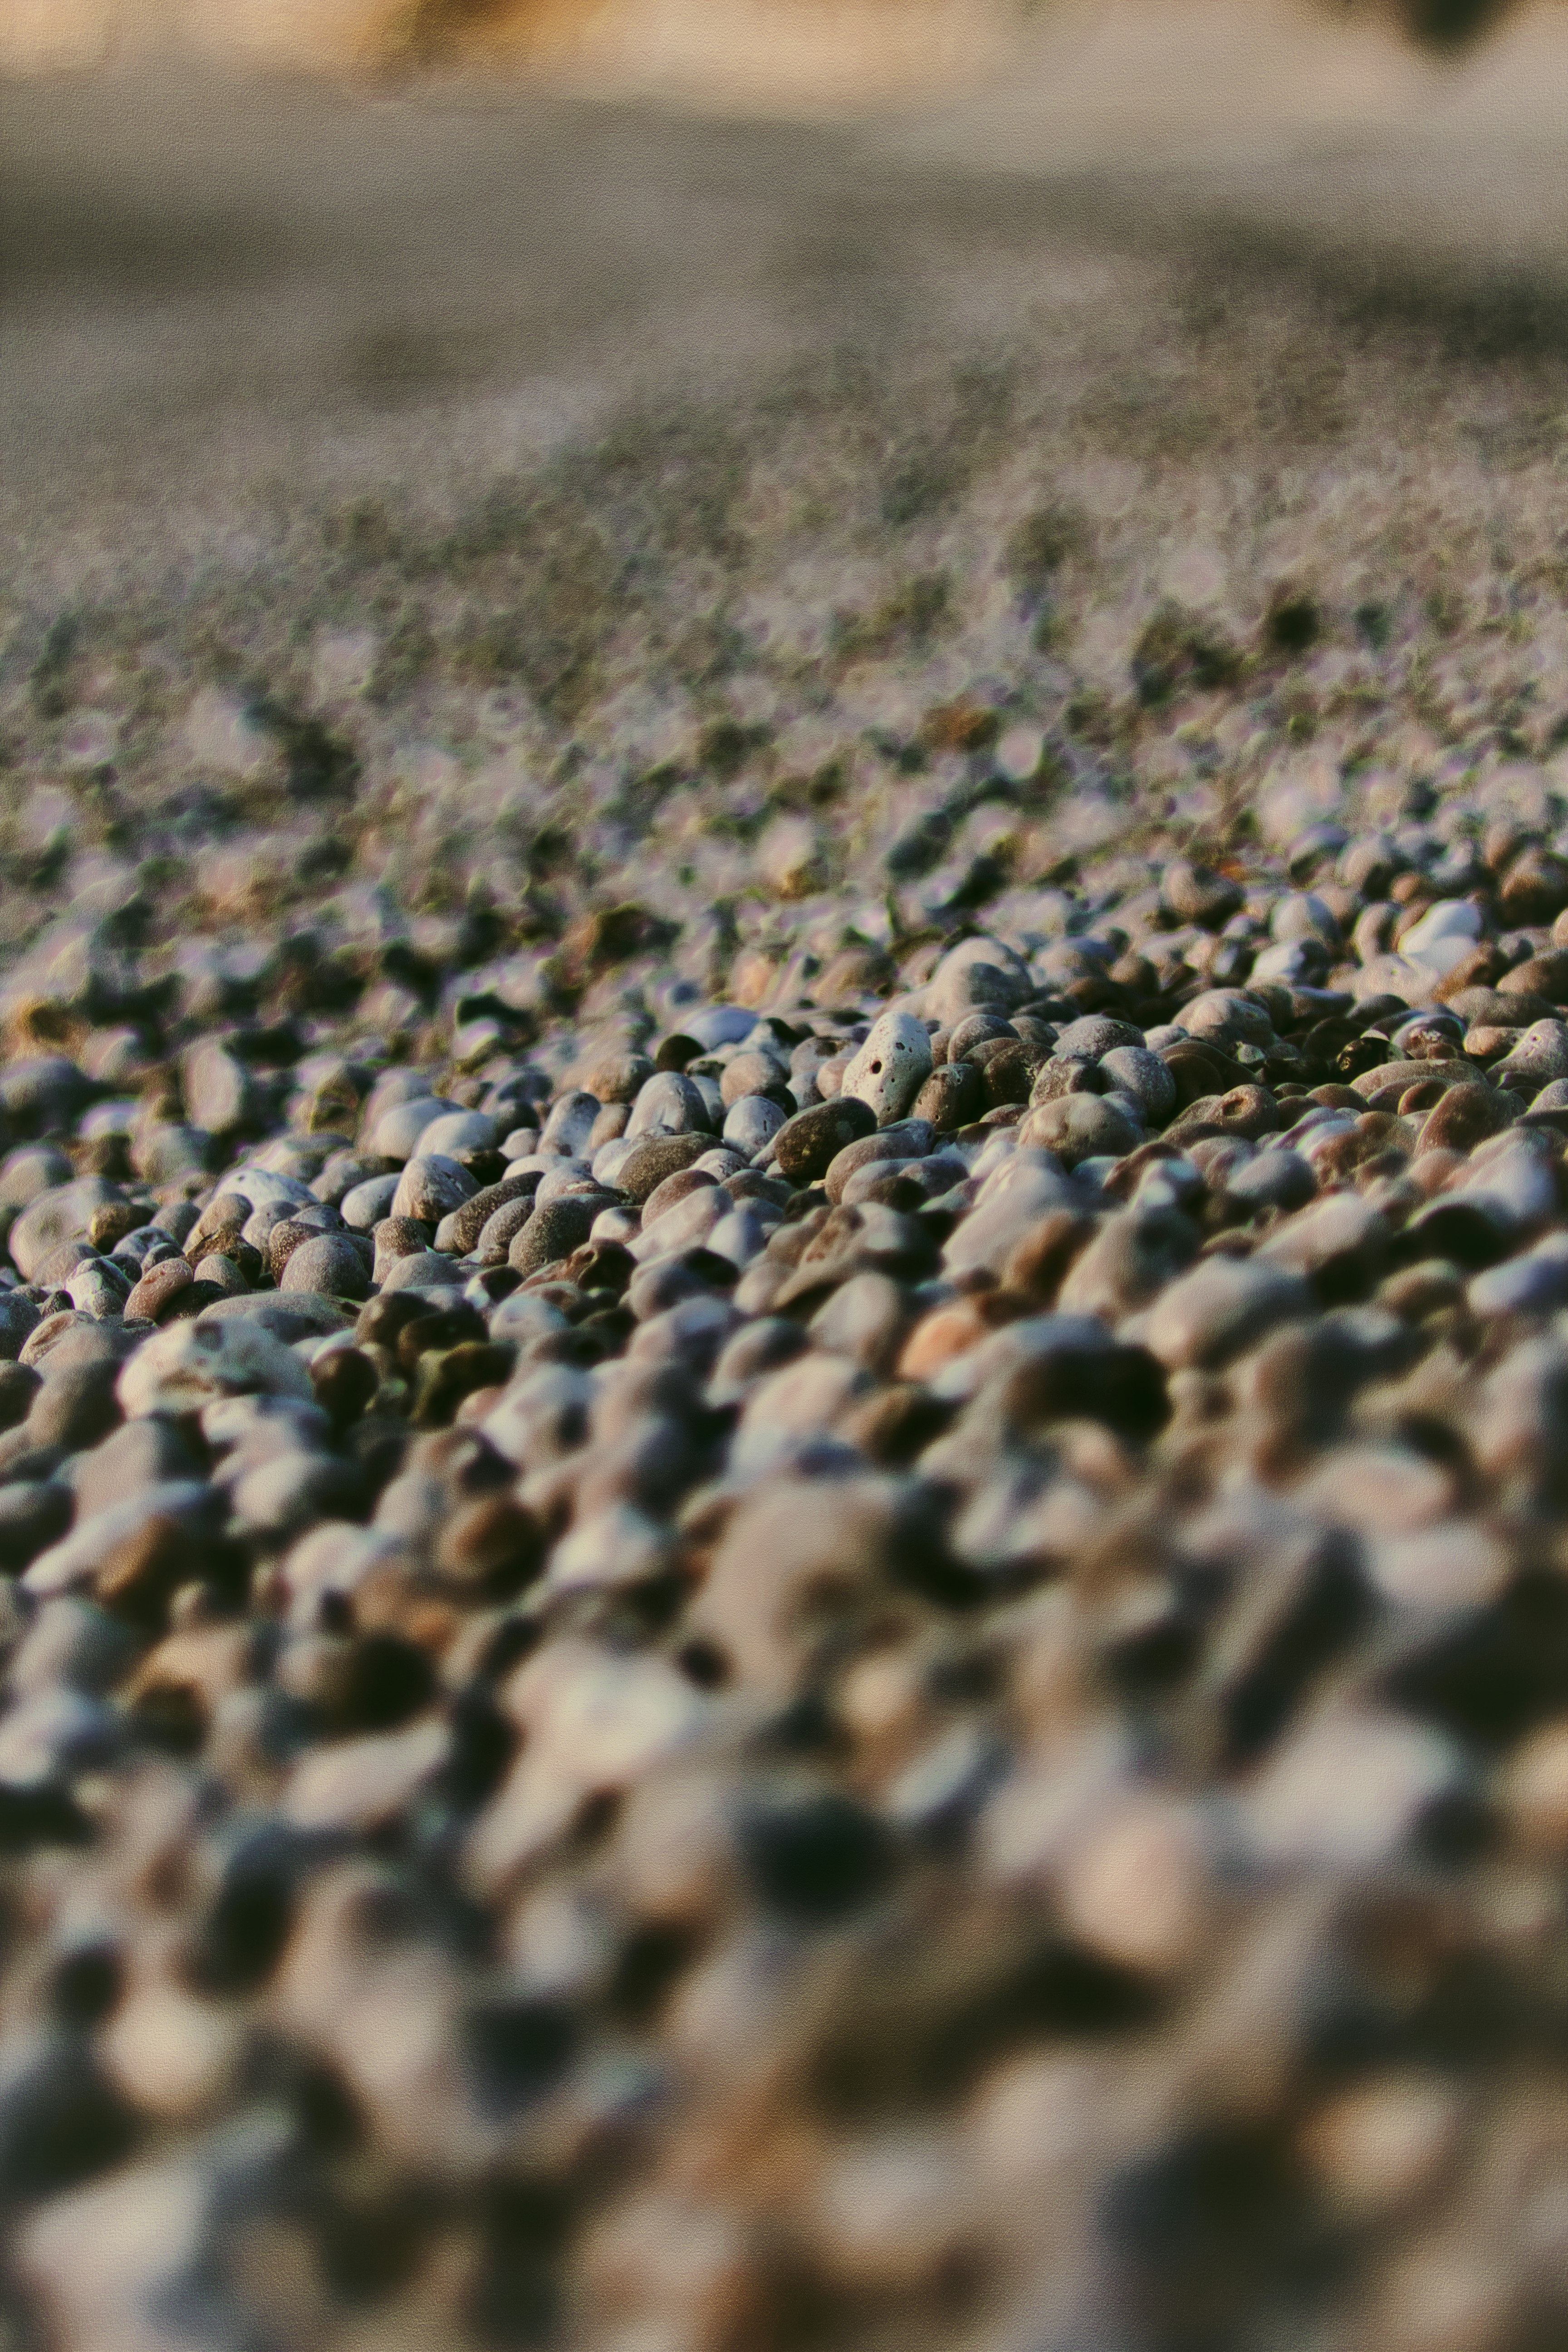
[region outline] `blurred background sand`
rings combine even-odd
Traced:
[[[10,518],[46,564],[65,543],[29,528],[47,514],[112,537],[131,507],[177,540],[183,512],[206,531],[218,487],[280,468],[291,480],[447,462],[514,462],[628,392],[695,376],[707,387],[874,324],[963,335],[977,315],[1004,333],[1043,257],[1115,251],[1209,253],[1213,267],[1300,269],[1550,319],[1568,278],[1568,9],[1551,0],[1514,8],[1458,50],[1415,44],[1392,8],[1271,0],[8,0],[0,22],[1,414]]]

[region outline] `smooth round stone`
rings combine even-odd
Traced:
[[[931,1039],[933,1061],[939,1064],[957,1062],[976,1045],[986,1042],[1017,1038],[1018,1033],[1012,1022],[1001,1013],[982,1011],[968,1014],[949,1030],[936,1033]]]
[[[711,1229],[730,1210],[729,1199],[717,1185],[709,1184],[675,1201],[650,1223],[645,1214],[644,1225],[632,1247],[632,1256],[648,1264],[671,1253],[701,1246]]]
[[[283,1293],[308,1292],[359,1300],[370,1296],[371,1280],[362,1250],[347,1234],[321,1234],[300,1243],[289,1254],[278,1286]]]
[[[1074,1093],[1042,1103],[1028,1111],[1020,1126],[1020,1139],[1056,1154],[1065,1167],[1073,1168],[1082,1161],[1100,1157],[1119,1158],[1136,1149],[1143,1139],[1143,1131],[1121,1106],[1104,1097]]]
[[[371,1234],[378,1276],[381,1265],[405,1255],[425,1254],[428,1246],[428,1229],[418,1221],[389,1217],[379,1223]]]
[[[1311,1313],[1314,1294],[1304,1276],[1256,1260],[1219,1258],[1206,1262],[1166,1288],[1150,1313],[1143,1339],[1150,1350],[1171,1369],[1214,1367],[1247,1349],[1277,1325]]]
[[[6,1223],[43,1192],[69,1183],[74,1172],[72,1160],[54,1144],[39,1143],[16,1147],[0,1161],[0,1224]]]
[[[728,1045],[739,1044],[752,1036],[761,1024],[759,1015],[747,1008],[725,1003],[682,1015],[679,1026],[707,1053],[712,1053]]]
[[[1100,1014],[1089,1014],[1060,1028],[1052,1052],[1063,1058],[1086,1057],[1096,1060],[1119,1048],[1144,1048],[1144,1034],[1132,1024]]]
[[[787,1087],[788,1070],[786,1063],[771,1052],[752,1046],[734,1055],[724,1066],[719,1084],[722,1102],[727,1109],[746,1095],[764,1092],[772,1087]]]
[[[1529,1252],[1475,1276],[1466,1288],[1467,1302],[1474,1312],[1487,1316],[1522,1312],[1543,1312],[1568,1302],[1568,1234],[1556,1234]]]
[[[891,1012],[882,1014],[846,1069],[837,1100],[861,1100],[871,1109],[879,1126],[903,1117],[933,1068],[931,1035],[923,1021],[905,1012]]]
[[[877,1131],[877,1113],[861,1098],[839,1095],[799,1112],[777,1132],[771,1148],[780,1172],[795,1184],[807,1184],[825,1175],[838,1153],[847,1145]]]
[[[1177,1025],[1188,1035],[1223,1045],[1247,1044],[1266,1048],[1275,1042],[1275,1029],[1268,1013],[1236,990],[1217,989],[1205,992],[1182,1009]]]
[[[364,1140],[364,1148],[385,1159],[406,1162],[418,1149],[420,1137],[436,1119],[445,1115],[460,1111],[461,1107],[447,1099],[428,1095],[395,1105],[381,1112]]]
[[[1493,1074],[1500,1083],[1507,1084],[1512,1078],[1534,1080],[1539,1086],[1568,1078],[1568,1024],[1553,1019],[1540,1019],[1526,1029],[1502,1061],[1493,1066]]]
[[[1289,1212],[1301,1207],[1316,1194],[1316,1176],[1309,1161],[1301,1154],[1288,1149],[1270,1148],[1262,1150],[1226,1180],[1226,1195],[1255,1210],[1276,1208]]]
[[[283,1172],[267,1170],[251,1163],[242,1168],[227,1170],[221,1180],[223,1192],[236,1193],[249,1202],[253,1210],[267,1205],[290,1209],[319,1205],[308,1184]],[[164,1223],[171,1212],[163,1212],[157,1222]],[[193,1209],[190,1222],[196,1223],[196,1213]],[[185,1239],[185,1234],[177,1234],[175,1238]]]
[[[921,1159],[931,1152],[936,1132],[928,1121],[912,1117],[847,1144],[835,1157],[824,1173],[824,1183],[829,1201],[836,1203],[842,1199],[847,1184],[860,1170],[872,1164]]]
[[[1482,909],[1469,899],[1439,899],[1428,907],[1398,938],[1398,950],[1404,957],[1424,961],[1439,973],[1454,968],[1483,932]]]
[[[72,1307],[100,1321],[110,1315],[121,1315],[130,1292],[130,1275],[106,1258],[93,1258],[85,1265],[78,1265],[65,1287]]]
[[[296,1204],[269,1201],[252,1211],[241,1231],[240,1238],[269,1263],[271,1235],[279,1227],[293,1225]]]
[[[605,1191],[595,1176],[590,1163],[579,1159],[559,1160],[552,1165],[547,1164],[534,1196],[536,1204],[542,1204],[567,1193]]]
[[[202,1284],[231,1297],[247,1295],[250,1286],[241,1267],[230,1257],[218,1251],[213,1251],[205,1255],[201,1262],[199,1277]]]
[[[718,1180],[711,1171],[699,1169],[695,1166],[676,1171],[660,1184],[643,1204],[641,1222],[643,1230],[650,1228],[668,1210],[691,1194],[717,1188]]]
[[[384,1176],[388,1173],[377,1155],[347,1149],[331,1154],[310,1184],[310,1189],[316,1199],[341,1211],[344,1200],[352,1191],[361,1184]]]
[[[42,1192],[22,1211],[10,1229],[9,1246],[12,1259],[24,1279],[31,1281],[50,1253],[67,1242],[85,1240],[94,1212],[122,1198],[118,1189],[99,1177],[88,1176]]]
[[[510,1243],[507,1263],[524,1278],[546,1265],[566,1257],[586,1242],[595,1218],[605,1203],[602,1195],[584,1196],[568,1194],[535,1207],[531,1217]]]
[[[471,1158],[493,1152],[500,1144],[500,1134],[495,1120],[478,1111],[460,1111],[443,1114],[422,1131],[416,1145],[416,1157],[443,1157],[465,1164]]]
[[[100,1262],[100,1254],[85,1237],[64,1244],[51,1253],[36,1270],[36,1280],[38,1286],[45,1288],[64,1286],[80,1266]]]
[[[633,1203],[643,1203],[667,1176],[697,1161],[711,1145],[711,1135],[705,1132],[634,1139],[616,1167],[612,1180],[616,1190]],[[596,1160],[595,1172],[600,1181],[598,1164]]]
[[[593,1094],[584,1089],[573,1089],[558,1097],[546,1118],[540,1138],[539,1150],[547,1157],[579,1157],[584,1153],[603,1107]]]
[[[472,1246],[482,1265],[505,1264],[512,1241],[528,1223],[534,1211],[534,1197],[531,1193],[516,1197],[497,1208],[485,1223]]]
[[[642,1140],[623,1134],[595,1149],[589,1165],[595,1181],[619,1189],[618,1171],[634,1152],[643,1148]]]
[[[156,1322],[181,1292],[188,1288],[195,1278],[193,1267],[184,1257],[174,1256],[161,1261],[142,1275],[125,1299],[123,1311],[128,1317]],[[203,1261],[203,1279],[208,1279],[207,1261]]]
[[[789,1116],[780,1105],[763,1094],[743,1094],[732,1101],[724,1119],[722,1139],[750,1155],[761,1150],[775,1136]]]
[[[1341,938],[1340,926],[1326,900],[1310,892],[1286,894],[1276,901],[1269,917],[1269,933],[1276,942],[1288,943],[1310,939],[1337,951]]]
[[[663,1069],[647,1082],[637,1096],[626,1132],[626,1139],[636,1140],[650,1137],[697,1134],[710,1138],[717,1128],[708,1099],[696,1080],[679,1071]]]
[[[1252,963],[1251,977],[1254,982],[1274,983],[1291,987],[1314,985],[1325,976],[1330,965],[1330,950],[1315,936],[1309,936],[1277,943],[1262,950]]]
[[[71,1522],[73,1507],[70,1487],[52,1480],[30,1479],[0,1485],[0,1572],[18,1576],[47,1548],[64,1536]],[[26,1688],[26,1652],[33,1638],[30,1633],[21,1651],[11,1659],[8,1678],[15,1688]]]
[[[644,1053],[626,1049],[607,1051],[586,1062],[581,1070],[582,1088],[595,1097],[601,1106],[633,1104],[642,1087],[656,1072],[652,1059]]]
[[[78,1124],[78,1134],[82,1141],[95,1141],[106,1138],[123,1138],[132,1135],[142,1108],[135,1097],[97,1104],[84,1115]]]
[[[307,1369],[284,1343],[252,1319],[220,1321],[199,1319],[179,1321],[147,1339],[119,1373],[118,1401],[128,1418],[161,1412],[177,1415],[195,1412],[220,1397],[242,1394],[296,1396],[310,1402],[312,1392]]]
[[[32,1298],[11,1292],[0,1291],[0,1361],[14,1362],[40,1318],[39,1306]]]
[[[686,1074],[696,1086],[707,1108],[710,1131],[716,1135],[721,1130],[727,1108],[719,1079],[705,1071],[696,1070]]]
[[[1216,930],[1243,905],[1243,891],[1237,880],[1186,860],[1175,860],[1166,866],[1160,894],[1164,906],[1183,921]]]
[[[339,1210],[345,1224],[355,1231],[369,1233],[390,1213],[401,1180],[398,1174],[387,1174],[372,1177],[355,1185],[339,1202]]]
[[[737,1402],[765,1376],[802,1355],[809,1343],[800,1325],[784,1318],[759,1317],[746,1322],[725,1342],[710,1378],[709,1398],[718,1407]]]
[[[443,1219],[435,1234],[435,1246],[461,1255],[477,1247],[487,1226],[499,1211],[519,1200],[530,1201],[540,1188],[541,1179],[537,1174],[530,1173],[505,1179],[499,1184],[484,1188]]]
[[[626,1206],[616,1206],[600,1211],[590,1230],[589,1242],[595,1245],[615,1244],[629,1248],[641,1231],[640,1213],[637,1209]]]
[[[397,1257],[383,1271],[378,1267],[374,1278],[383,1297],[406,1289],[424,1290],[461,1290],[467,1278],[464,1268],[448,1255],[427,1250]]]
[[[305,1241],[319,1234],[344,1232],[345,1228],[338,1213],[320,1205],[312,1209],[296,1212],[272,1226],[267,1236],[264,1255],[272,1279],[277,1283],[291,1252]]]
[[[63,1055],[39,1055],[15,1061],[0,1068],[0,1105],[10,1118],[21,1124],[64,1129],[71,1125],[91,1096],[92,1083],[75,1062]]]
[[[1440,1148],[1466,1152],[1483,1140],[1500,1132],[1520,1115],[1519,1098],[1507,1090],[1482,1083],[1467,1083],[1450,1087],[1427,1115],[1421,1129],[1420,1146],[1423,1152]]]
[[[693,1167],[712,1174],[716,1181],[722,1183],[743,1170],[750,1171],[752,1156],[731,1146],[721,1143],[710,1148],[692,1163]]]
[[[716,1255],[725,1258],[741,1269],[747,1266],[761,1254],[780,1219],[776,1211],[762,1213],[757,1203],[746,1202],[720,1218],[708,1234],[704,1246]]]
[[[412,1218],[433,1226],[469,1199],[478,1188],[468,1171],[454,1160],[433,1154],[419,1153],[408,1160],[393,1197],[389,1213],[392,1216]]]
[[[1157,1125],[1168,1118],[1176,1108],[1178,1091],[1174,1078],[1165,1063],[1141,1044],[1118,1045],[1101,1055],[1099,1066],[1102,1074],[1113,1082],[1114,1090],[1132,1099],[1145,1125]]]

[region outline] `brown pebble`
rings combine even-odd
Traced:
[[[110,1202],[94,1210],[89,1221],[87,1237],[96,1249],[107,1254],[126,1235],[146,1222],[146,1211],[132,1202]]]
[[[160,1261],[139,1278],[127,1297],[123,1310],[126,1315],[158,1322],[179,1293],[188,1287],[195,1278],[192,1266],[183,1256]]]
[[[1507,1127],[1519,1116],[1520,1105],[1506,1090],[1478,1082],[1451,1087],[1427,1117],[1421,1129],[1420,1145],[1423,1153],[1438,1149],[1468,1152],[1477,1144]]]
[[[713,1147],[715,1139],[709,1133],[692,1133],[649,1137],[639,1140],[627,1154],[615,1175],[616,1190],[635,1205],[643,1203],[667,1177],[688,1167]]]
[[[878,1125],[875,1112],[858,1097],[840,1095],[801,1111],[784,1124],[774,1139],[773,1149],[780,1171],[795,1184],[807,1184],[823,1178],[837,1155],[848,1144],[874,1132]]]
[[[717,1180],[711,1171],[693,1167],[675,1171],[659,1183],[642,1203],[642,1217],[645,1230],[653,1224],[660,1215],[693,1192],[716,1187]]]

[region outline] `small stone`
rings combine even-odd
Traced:
[[[494,1119],[478,1111],[455,1111],[443,1113],[419,1134],[416,1159],[436,1158],[449,1160],[468,1170],[476,1160],[485,1160],[500,1148],[500,1133]]]
[[[1489,1137],[1499,1133],[1520,1115],[1518,1099],[1505,1089],[1478,1083],[1451,1087],[1426,1117],[1421,1128],[1421,1150],[1451,1150],[1466,1152]]]
[[[472,1176],[457,1160],[421,1153],[408,1160],[395,1190],[388,1214],[395,1218],[410,1218],[433,1226],[470,1198],[478,1188]]]
[[[781,1172],[795,1184],[807,1184],[825,1175],[828,1166],[845,1146],[874,1132],[878,1124],[875,1111],[858,1097],[838,1097],[797,1113],[780,1129],[772,1148]]]
[[[980,1071],[972,1064],[962,1063],[935,1068],[917,1094],[910,1108],[912,1116],[924,1119],[935,1129],[951,1133],[978,1118],[984,1107],[984,1089]]]
[[[131,1318],[158,1322],[180,1292],[187,1288],[195,1279],[194,1269],[184,1258],[176,1256],[161,1261],[142,1276],[124,1301],[124,1313]]]
[[[221,1039],[209,1038],[192,1047],[181,1064],[181,1087],[191,1125],[214,1136],[229,1137],[253,1127],[265,1116],[268,1097],[250,1073]]]
[[[365,1298],[370,1293],[371,1273],[357,1242],[348,1234],[321,1234],[305,1239],[289,1253],[278,1287],[284,1293],[311,1292],[354,1300]]]
[[[339,1206],[344,1223],[357,1232],[369,1233],[389,1215],[401,1181],[400,1175],[388,1175],[373,1177],[354,1185],[343,1195]]]
[[[1180,921],[1198,924],[1217,931],[1241,906],[1244,893],[1236,880],[1184,860],[1175,860],[1166,868],[1161,893],[1163,903]]]
[[[612,1181],[617,1192],[636,1205],[644,1202],[669,1174],[692,1164],[711,1146],[711,1133],[654,1135],[634,1139],[619,1161]]]
[[[586,1197],[566,1194],[537,1207],[510,1244],[507,1261],[513,1270],[525,1278],[543,1266],[565,1258],[587,1240],[595,1217],[605,1202],[603,1195]]]
[[[713,1125],[706,1099],[695,1080],[677,1069],[658,1070],[640,1089],[625,1133],[634,1140],[648,1137],[712,1133]]]
[[[1521,1842],[1535,1852],[1557,1856],[1568,1851],[1568,1716],[1558,1716],[1533,1731],[1510,1756],[1503,1779],[1502,1801],[1509,1818]]]
[[[445,1098],[424,1095],[386,1107],[374,1118],[363,1139],[363,1148],[387,1160],[405,1163],[417,1151],[420,1136],[441,1115],[460,1110],[461,1106]],[[374,1096],[366,1106],[366,1116],[369,1119],[376,1100]]]
[[[1134,1101],[1145,1126],[1158,1126],[1170,1117],[1177,1103],[1177,1086],[1166,1064],[1140,1044],[1116,1045],[1100,1056],[1099,1066],[1102,1076],[1111,1081],[1116,1090]]]
[[[33,1298],[0,1289],[0,1362],[13,1362],[40,1320],[39,1307]]]
[[[121,1193],[101,1178],[89,1176],[47,1190],[34,1198],[10,1226],[9,1244],[11,1257],[25,1279],[30,1280],[52,1251],[68,1242],[87,1239],[90,1220],[100,1208],[121,1202]]]
[[[1028,1111],[1019,1129],[1020,1141],[1054,1153],[1069,1169],[1090,1158],[1121,1157],[1137,1148],[1144,1134],[1124,1109],[1106,1097],[1088,1094],[1072,1094],[1039,1104]]]
[[[824,1186],[830,1202],[841,1201],[847,1181],[861,1169],[875,1164],[889,1164],[920,1159],[930,1153],[936,1138],[928,1121],[912,1118],[884,1126],[874,1134],[859,1138],[838,1150],[824,1173]]]
[[[307,1368],[292,1350],[251,1319],[220,1322],[203,1320],[178,1323],[144,1342],[118,1377],[118,1401],[128,1418],[158,1412],[179,1415],[195,1412],[219,1397],[251,1394],[297,1397],[309,1402],[312,1392]]]
[[[1278,1325],[1310,1314],[1313,1302],[1310,1288],[1301,1275],[1255,1261],[1215,1258],[1173,1283],[1150,1312],[1144,1337],[1150,1350],[1170,1368],[1215,1367],[1245,1351]]]
[[[732,1101],[723,1122],[722,1139],[751,1155],[763,1150],[777,1133],[791,1114],[772,1097],[760,1094],[742,1094]]]
[[[872,1111],[879,1127],[904,1117],[932,1068],[931,1038],[923,1022],[906,1013],[889,1012],[878,1020],[845,1073],[838,1099],[863,1100]]]
[[[41,1478],[0,1484],[0,1573],[13,1577],[20,1575],[38,1555],[62,1537],[71,1522],[72,1495],[68,1486]],[[16,1684],[19,1670],[18,1660],[12,1658],[11,1679]]]

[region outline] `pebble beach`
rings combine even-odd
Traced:
[[[1561,293],[1542,278],[1459,281],[1123,223],[1082,204],[857,173],[827,134],[668,135],[559,109],[537,199],[563,241],[486,345],[460,305],[419,326],[362,240],[340,300],[318,247],[224,234],[238,276],[203,295],[240,358],[203,378],[177,302],[119,331],[113,255],[173,251],[139,212],[118,247],[61,219],[42,163],[7,418],[14,566],[0,603],[0,2335],[5,2352],[1545,2352],[1568,2334],[1568,408]],[[655,292],[627,291],[603,259],[654,180],[681,238]],[[620,159],[597,213],[567,228],[576,142]]]

